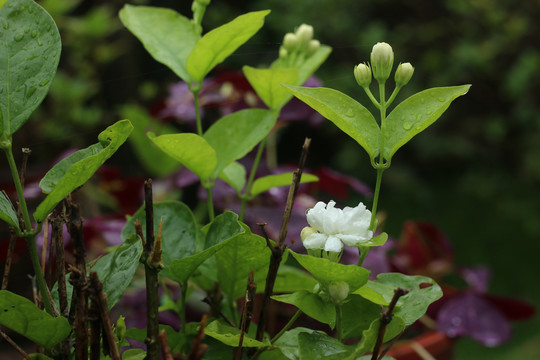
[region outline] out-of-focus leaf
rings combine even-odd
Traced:
[[[240,194],[245,185],[246,179],[246,170],[244,166],[238,162],[234,161],[225,167],[219,176],[220,180],[221,179],[235,189]]]
[[[247,79],[263,102],[271,109],[279,109],[292,98],[292,94],[280,84],[297,85],[299,73],[297,69],[293,68],[281,68],[259,69],[248,66],[244,66],[243,71]]]
[[[206,326],[204,330],[205,334],[216,339],[229,346],[238,346],[240,338],[240,329],[231,326],[223,323],[217,320],[215,320]],[[243,339],[242,347],[261,347],[268,346],[268,344],[258,341],[252,338],[245,334]]]
[[[11,226],[19,230],[19,222],[16,214],[10,201],[3,192],[0,192],[0,218],[6,222]]]
[[[290,186],[292,182],[293,173],[282,173],[284,174],[270,175],[264,176],[257,179],[253,183],[250,196],[254,197],[266,191],[276,187],[286,186]],[[314,182],[318,181],[318,177],[311,174],[303,173],[301,179],[301,183],[305,183]]]

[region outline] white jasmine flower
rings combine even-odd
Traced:
[[[343,248],[343,243],[349,246],[357,246],[371,239],[374,233],[369,230],[371,216],[371,212],[361,203],[354,208],[346,207],[342,210],[334,207],[336,203],[333,200],[328,203],[319,202],[312,208],[307,211],[307,220],[311,227],[303,230],[301,236],[305,249],[323,249],[330,252],[341,252]]]

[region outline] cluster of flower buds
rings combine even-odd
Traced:
[[[303,55],[306,57],[313,55],[320,47],[320,42],[313,38],[313,28],[311,25],[301,24],[294,33],[287,33],[284,37],[282,45],[279,51],[279,57],[283,59],[293,56],[296,57]]]
[[[362,88],[367,88],[371,83],[372,75],[382,85],[390,76],[392,70],[394,58],[394,54],[391,46],[384,42],[379,42],[373,46],[370,59],[371,59],[370,64],[361,63],[354,67],[354,75],[357,82]],[[408,62],[406,63],[400,63],[397,68],[395,74],[395,79],[396,87],[400,88],[406,85],[411,78],[414,72],[414,67]]]

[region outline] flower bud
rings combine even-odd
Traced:
[[[317,233],[317,230],[311,227],[307,226],[308,227],[304,227],[301,232],[301,240],[304,242],[306,238],[307,238],[313,234]]]
[[[314,34],[313,27],[310,25],[309,25],[304,24],[300,25],[296,32],[296,35],[301,43],[308,44],[311,39],[312,41],[313,35]]]
[[[394,57],[393,51],[390,45],[384,42],[381,42],[374,45],[371,54],[371,66],[373,73],[373,75],[378,82],[381,83],[385,82],[389,77],[392,69]]]
[[[287,51],[291,52],[295,50],[299,43],[299,41],[298,36],[292,33],[287,33],[284,37],[283,42],[283,46]]]
[[[320,47],[320,41],[314,39],[309,42],[308,51],[308,55],[313,55]]]
[[[285,58],[288,56],[288,52],[287,49],[286,49],[282,46],[281,48],[280,46],[279,53],[279,58]]]
[[[372,75],[370,66],[365,64],[358,64],[358,65],[354,67],[354,75],[357,82],[359,86],[363,88],[368,87],[370,84],[372,79]]]
[[[406,85],[410,80],[414,72],[414,68],[411,64],[407,62],[402,64],[400,63],[397,68],[395,74],[395,80],[396,86],[401,87]]]
[[[336,303],[340,303],[348,297],[350,288],[349,287],[348,283],[344,281],[333,281],[328,285],[327,289],[329,294]]]

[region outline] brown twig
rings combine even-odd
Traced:
[[[3,290],[7,289],[8,284],[9,280],[9,277],[14,250],[17,238],[14,228],[10,227],[10,239],[9,243],[8,250],[5,262],[4,271],[1,288]]]
[[[384,337],[387,325],[392,321],[394,309],[400,297],[405,295],[410,291],[400,288],[394,290],[393,297],[386,310],[381,313],[380,321],[380,325],[376,342],[371,359],[372,360],[377,360],[379,356],[380,349],[383,342]]]
[[[136,232],[136,233],[141,239],[144,248],[145,246],[146,248],[145,238],[143,233],[142,226],[141,222],[137,219],[134,221],[134,225]]]
[[[147,179],[144,184],[145,196],[146,234],[146,244],[143,255],[145,271],[147,306],[147,335],[145,342],[147,345],[147,359],[152,360],[159,360],[160,354],[159,331],[159,314],[158,310],[159,306],[158,287],[159,286],[158,273],[160,269],[151,265],[151,256],[154,246],[154,220],[153,207],[152,184],[152,179]]]
[[[161,330],[159,334],[159,337],[163,354],[164,360],[174,360],[168,341],[167,336],[165,330]]]
[[[234,356],[234,360],[241,360],[242,356],[242,350],[243,344],[244,334],[248,332],[251,320],[253,309],[253,302],[256,292],[256,284],[254,281],[254,272],[255,271],[251,270],[248,279],[247,287],[245,296],[245,300],[243,309],[240,330],[240,337],[238,346],[235,350]]]
[[[104,339],[106,343],[109,350],[107,355],[111,356],[112,360],[120,360],[120,354],[118,348],[116,344],[116,338],[114,334],[112,326],[108,313],[107,297],[103,290],[103,286],[101,282],[98,277],[96,272],[91,272],[90,277],[90,285],[98,306],[99,314],[101,322],[104,335]]]
[[[271,257],[265,285],[265,291],[262,300],[259,316],[259,321],[256,334],[256,339],[260,341],[263,339],[265,322],[266,322],[268,304],[269,304],[278,271],[285,248],[285,240],[292,210],[294,202],[296,196],[307,157],[311,139],[306,138],[302,148],[302,152],[300,158],[297,171],[293,172],[293,179],[289,191],[286,205],[280,230],[278,242],[275,246],[271,245],[267,235],[263,227],[263,234],[265,235],[267,243],[271,251]]]
[[[49,239],[49,217],[47,216],[44,221],[43,228],[43,241],[41,255],[41,266],[42,272],[45,276],[46,265],[47,259],[47,250]]]
[[[101,324],[99,307],[97,299],[94,291],[90,291],[90,297],[91,301],[90,306],[88,313],[88,316],[90,324],[90,360],[99,360],[101,356],[101,331],[102,327]]]
[[[51,236],[52,240],[55,244],[56,250],[57,283],[58,284],[59,302],[61,315],[67,317],[68,313],[68,301],[66,285],[65,279],[66,275],[65,266],[64,245],[63,232],[63,222],[61,218],[57,217],[53,219],[52,224]]]
[[[213,289],[207,292],[207,296],[201,301],[207,304],[210,308],[210,317],[220,317],[224,319],[231,327],[237,327],[226,315],[222,313],[220,304],[221,304],[223,298],[220,287],[218,283],[214,283]]]
[[[188,360],[200,360],[207,350],[208,346],[202,343],[202,341],[205,336],[204,329],[205,329],[208,317],[205,313],[202,318],[200,323],[200,327],[196,337],[192,342],[190,352],[188,356]]]
[[[68,231],[72,239],[75,264],[71,270],[70,281],[74,288],[73,293],[75,300],[74,320],[75,340],[75,359],[88,359],[88,295],[87,286],[85,253],[84,242],[83,227],[78,205],[68,201],[68,214],[69,218],[68,225]]]
[[[26,359],[28,360],[32,360],[28,353],[27,353],[14,342],[6,333],[1,330],[0,331],[0,336],[7,342],[18,352]]]
[[[22,159],[20,173],[20,178],[21,186],[24,188],[25,181],[26,171],[28,160],[29,157],[32,151],[28,148],[22,148],[22,155],[23,153]]]

